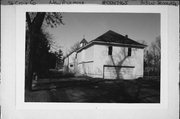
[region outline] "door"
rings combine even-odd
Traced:
[[[103,75],[104,79],[133,79],[134,66],[118,66],[108,65],[104,65],[103,70]]]

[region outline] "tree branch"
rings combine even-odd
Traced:
[[[31,26],[31,21],[29,13],[26,13],[26,19],[28,26],[29,29]]]
[[[34,28],[38,30],[40,29],[43,23],[46,13],[44,12],[38,12],[32,23]]]

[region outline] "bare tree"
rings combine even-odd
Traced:
[[[153,68],[154,72],[155,72],[160,75],[160,65],[161,53],[160,38],[161,37],[157,37],[155,41],[155,43],[154,41],[151,45],[151,49],[150,50],[153,57],[153,66],[154,70]]]
[[[149,72],[148,75],[153,75],[158,76],[160,75],[160,71],[161,57],[161,49],[160,36],[158,36],[154,42],[152,42],[149,48],[149,49],[146,50],[145,57],[145,72]]]
[[[80,48],[80,42],[76,42],[75,44],[70,47],[69,52],[70,53],[76,51]]]

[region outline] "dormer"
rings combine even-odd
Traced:
[[[84,37],[83,39],[80,43],[80,47],[83,47],[88,43],[85,39]]]

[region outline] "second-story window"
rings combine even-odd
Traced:
[[[131,56],[132,48],[128,48],[128,56]]]
[[[108,55],[112,55],[112,50],[113,50],[111,45],[110,47],[109,45],[108,50]]]
[[[73,64],[70,64],[70,67],[73,67]]]

